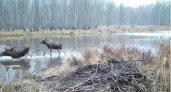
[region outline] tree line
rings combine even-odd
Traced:
[[[170,24],[170,4],[169,0],[167,1],[157,1],[156,3],[148,5],[141,6],[133,8],[133,7],[124,6],[123,4],[117,5],[111,0],[0,0],[0,29],[32,29],[36,30],[49,28],[47,29],[83,29],[96,28],[101,25],[108,25],[106,26],[113,25],[150,25],[169,26]]]

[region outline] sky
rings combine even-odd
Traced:
[[[116,5],[120,5],[122,2],[125,6],[138,7],[140,5],[148,5],[156,2],[158,0],[112,0],[114,1]],[[159,0],[159,1],[163,1],[163,0]],[[168,1],[166,0],[164,0],[164,1]]]

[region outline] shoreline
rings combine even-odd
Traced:
[[[170,27],[166,26],[137,26],[139,25],[129,26],[125,25],[121,26],[116,25],[114,26],[100,26],[96,29],[80,29],[74,30],[70,29],[66,30],[68,29],[64,29],[58,30],[60,29],[52,30],[48,29],[36,31],[32,31],[32,32],[29,30],[28,29],[24,30],[0,30],[0,35],[1,37],[16,36],[31,36],[48,35],[54,34],[59,35],[71,35],[73,36],[80,35],[95,34],[110,33],[127,32],[132,32],[149,31],[169,31],[170,29]]]

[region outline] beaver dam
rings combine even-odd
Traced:
[[[42,78],[37,76],[34,76],[35,81],[41,84],[42,83],[48,88],[52,91],[62,92],[81,91],[95,91],[100,92],[113,90],[114,91],[137,91],[141,92],[150,91],[154,91],[150,85],[151,81],[146,77],[146,73],[145,70],[141,70],[139,64],[136,62],[144,62],[142,61],[124,61],[120,60],[120,61],[113,59],[112,59],[107,62],[108,63],[103,63],[99,62],[99,64],[92,64],[79,68],[74,72],[71,73],[64,77],[65,76],[51,76],[46,78]],[[142,86],[143,84],[143,88]]]

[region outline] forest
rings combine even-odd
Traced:
[[[145,5],[137,7],[132,7],[126,6],[123,4],[117,5],[111,0],[0,0],[0,29],[8,29],[6,30],[13,29],[13,30],[20,29],[34,29],[34,31],[42,29],[85,29],[96,28],[101,25],[107,25],[105,26],[114,25],[150,25],[165,26],[169,26],[170,24],[170,1],[158,1],[155,3],[149,5]]]

